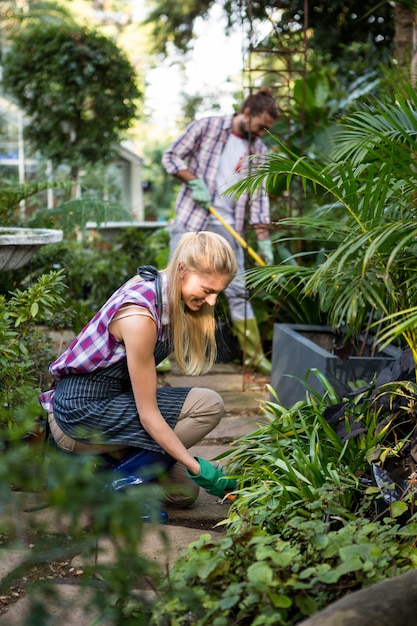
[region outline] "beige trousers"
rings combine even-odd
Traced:
[[[185,401],[174,431],[187,449],[198,443],[217,426],[224,414],[224,405],[223,400],[219,394],[213,390],[201,388],[192,388]],[[166,505],[178,507],[187,507],[194,503],[199,493],[199,488],[186,474],[185,466],[177,462],[168,473],[164,486],[166,492],[165,501]]]
[[[204,388],[192,388],[187,396],[181,411],[174,431],[186,448],[190,448],[199,442],[217,426],[224,413],[224,405],[221,396],[213,390]],[[163,483],[166,493],[165,504],[180,507],[190,506],[196,499],[200,488],[186,476],[186,467],[177,462],[169,471]],[[52,435],[58,447],[68,452],[76,454],[94,454],[113,453],[124,449],[124,447],[110,444],[88,444],[74,439],[65,434],[58,425],[52,413],[47,416]]]

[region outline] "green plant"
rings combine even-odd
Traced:
[[[58,206],[51,209],[43,208],[36,211],[29,221],[29,225],[34,228],[39,227],[59,228],[62,229],[66,237],[76,236],[84,230],[88,221],[94,221],[98,226],[104,222],[115,220],[133,221],[131,215],[119,204],[100,200],[93,198],[83,197],[83,198],[60,202]]]
[[[415,493],[405,492],[401,501],[392,498],[390,504],[384,500],[387,492],[393,493],[393,485],[378,486],[370,480],[372,462],[397,457],[410,441],[409,420],[416,426],[414,407],[417,385],[407,380],[395,381],[376,388],[375,381],[359,390],[354,398],[341,404],[330,385],[318,371],[325,389],[324,398],[310,391],[305,400],[286,410],[277,400],[263,403],[262,408],[269,421],[258,430],[238,440],[233,449],[222,457],[230,456],[229,471],[239,478],[239,488],[226,520],[224,537],[219,543],[204,536],[181,555],[160,589],[150,623],[165,626],[178,624],[227,626],[232,623],[254,626],[280,623],[284,626],[293,626],[308,615],[312,615],[346,593],[397,575],[417,565],[417,550],[415,542],[410,540],[416,529],[417,517],[414,511]],[[343,435],[329,423],[338,412]]]
[[[53,187],[65,187],[65,183],[59,182],[49,182],[35,182],[23,185],[19,184],[12,184],[0,186],[0,219],[3,226],[17,226],[21,225],[23,220],[19,205],[21,201],[27,200],[41,191]]]
[[[350,520],[361,508],[370,483],[376,485],[373,474],[375,464],[394,472],[386,479],[393,484],[396,477],[403,480],[413,464],[412,452],[417,430],[415,415],[416,384],[412,380],[414,364],[410,351],[405,350],[396,363],[368,382],[362,381],[358,388],[341,401],[325,377],[316,369],[306,374],[318,376],[325,392],[321,396],[306,383],[306,399],[287,409],[282,406],[271,388],[273,400],[263,403],[262,409],[269,422],[257,431],[239,439],[234,449],[225,456],[232,454],[231,470],[241,477],[241,486],[228,524],[236,530],[241,529],[242,520],[258,525],[270,532],[278,532],[282,523],[281,510],[301,512],[306,503],[320,502],[322,487],[331,486],[333,495],[330,509],[322,508],[322,515],[328,517],[337,513],[340,519]],[[410,517],[414,512],[414,489],[411,481],[406,487],[401,486],[402,494],[385,502],[379,492],[377,511],[366,513],[376,519],[381,513],[391,515],[393,501],[402,500],[403,514],[407,510]]]
[[[68,163],[72,168],[72,179],[77,180],[80,167],[86,163],[108,162],[115,155],[115,147],[124,132],[129,128],[137,110],[137,103],[141,93],[138,87],[135,72],[128,59],[112,40],[98,33],[78,27],[71,23],[31,23],[13,35],[12,45],[3,59],[3,86],[6,93],[12,96],[30,119],[24,130],[25,137],[33,147],[56,164]]]
[[[322,515],[337,514],[348,520],[360,504],[365,489],[358,477],[369,469],[369,456],[386,434],[385,429],[378,429],[376,415],[370,402],[366,402],[363,394],[359,394],[356,402],[351,405],[346,413],[347,428],[353,432],[360,419],[361,433],[356,437],[347,441],[342,439],[329,424],[325,418],[325,412],[340,401],[331,386],[320,372],[312,371],[321,381],[326,392],[323,397],[307,386],[306,400],[286,409],[280,404],[271,388],[271,394],[276,400],[263,403],[262,408],[268,420],[267,425],[239,440],[233,451],[232,469],[239,476],[243,476],[241,489],[235,503],[228,524],[238,531],[243,520],[260,526],[270,533],[278,532],[282,523],[281,510],[285,507],[287,516],[291,510],[299,514],[308,503],[321,501],[324,505],[322,494],[324,488],[333,494],[322,510]]]
[[[347,327],[358,336],[369,326],[376,333],[376,341],[383,345],[401,339],[409,345],[417,361],[415,286],[416,256],[415,198],[417,183],[415,175],[415,140],[417,129],[417,99],[414,89],[406,85],[403,94],[395,94],[395,101],[374,102],[345,117],[336,136],[332,161],[326,165],[306,157],[301,158],[291,153],[280,143],[281,153],[266,155],[263,165],[234,189],[238,192],[249,187],[254,191],[264,178],[270,181],[285,174],[288,185],[295,178],[327,192],[329,203],[308,216],[283,219],[280,224],[303,229],[305,234],[314,230],[323,242],[322,261],[318,266],[304,263],[302,254],[293,254],[296,265],[285,262],[273,267],[249,270],[249,283],[256,288],[262,287],[281,296],[295,283],[306,297],[318,297],[321,311],[326,315],[334,328]]]
[[[358,589],[405,571],[416,562],[417,552],[395,523],[371,523],[366,519],[358,519],[329,532],[328,525],[315,510],[314,503],[310,503],[308,508],[310,513],[309,519],[299,515],[289,517],[282,533],[270,535],[255,527],[236,535],[226,534],[220,543],[212,541],[208,535],[203,535],[177,561],[171,571],[169,581],[165,583],[155,604],[149,624],[156,626],[190,625],[195,626],[227,626],[232,623],[253,626],[279,624],[283,626],[295,625],[305,617],[315,613],[340,597],[341,593]]]
[[[41,413],[38,400],[38,395],[41,389],[46,386],[48,378],[47,367],[52,355],[50,344],[40,324],[49,320],[54,313],[63,304],[63,272],[52,272],[43,275],[35,282],[24,290],[18,289],[11,293],[8,299],[0,295],[0,365],[2,373],[0,384],[0,436],[8,439],[19,438],[27,433],[32,432]]]

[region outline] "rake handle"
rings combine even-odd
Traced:
[[[210,212],[226,229],[235,239],[252,257],[259,265],[263,267],[266,266],[266,263],[231,226],[230,226],[212,206],[208,207]]]

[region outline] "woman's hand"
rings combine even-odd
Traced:
[[[236,480],[232,478],[227,478],[223,471],[204,459],[196,457],[200,470],[197,475],[192,472],[187,471],[187,475],[197,484],[206,490],[210,494],[223,498],[227,493],[232,491],[236,488],[237,484]]]

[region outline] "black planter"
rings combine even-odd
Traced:
[[[326,376],[341,399],[350,389],[349,383],[357,381],[368,381],[374,374],[390,364],[400,355],[400,350],[389,346],[375,356],[357,356],[351,355],[347,358],[342,349],[339,356],[335,355],[308,337],[327,335],[330,340],[333,335],[330,327],[313,326],[294,324],[274,324],[272,355],[272,364],[271,385],[277,394],[280,402],[284,407],[288,408],[298,401],[305,400],[306,396],[306,388],[302,381],[306,380],[307,384],[320,394],[325,391],[319,380],[312,372],[308,373],[313,367]]]

